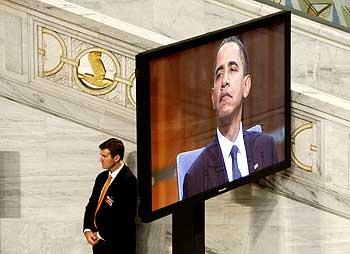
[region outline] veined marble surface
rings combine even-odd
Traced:
[[[251,0],[161,1],[157,0],[137,1],[120,1],[0,0],[0,89],[1,95],[23,103],[19,104],[0,97],[0,152],[14,160],[4,160],[6,168],[0,175],[0,216],[0,253],[87,253],[91,251],[81,233],[82,214],[95,177],[99,171],[97,145],[109,136],[105,131],[115,130],[134,141],[135,130],[130,126],[135,124],[132,112],[128,112],[127,124],[120,124],[120,115],[101,110],[97,113],[88,110],[88,97],[74,94],[63,100],[56,86],[52,86],[47,82],[33,82],[35,68],[35,39],[34,24],[39,21],[59,29],[63,34],[78,35],[84,40],[91,40],[99,45],[111,45],[127,54],[130,59],[138,52],[278,11]],[[349,107],[350,88],[349,84],[350,34],[298,17],[292,17],[292,83],[302,85],[293,87],[293,128],[308,125],[313,126],[297,138],[296,154],[312,171],[306,171],[295,166],[270,180],[269,185],[295,198],[349,217],[349,158],[350,154]],[[206,253],[349,253],[348,232],[350,228],[348,220],[275,194],[253,185],[217,197],[206,202]],[[138,253],[171,253],[171,219],[169,216],[148,225],[138,225]],[[67,118],[78,120],[85,126],[23,105],[25,104],[52,112],[59,112]],[[125,142],[134,164],[136,145],[132,142]],[[18,174],[13,175],[12,166]]]
[[[272,192],[257,185],[251,184],[208,200],[205,204],[205,242],[207,254],[229,254],[282,253],[294,254],[325,253],[330,254],[350,252],[349,239],[350,221],[343,218],[298,202]],[[154,253],[171,254],[171,215],[149,224],[141,224],[138,229],[138,241],[139,253],[149,254]],[[158,239],[151,242],[147,239]]]
[[[19,202],[19,212],[17,217],[7,217],[5,212],[0,219],[0,253],[90,253],[90,248],[86,243],[81,231],[83,211],[91,190],[94,178],[100,170],[97,145],[109,136],[80,125],[0,97],[0,107],[5,110],[0,111],[0,151],[11,151],[19,154],[19,172],[14,172],[7,168],[1,171],[1,186],[5,186],[7,198],[1,197],[1,207],[12,205]],[[249,185],[207,201],[205,205],[206,213],[206,254],[223,253],[294,253],[298,254],[321,253],[345,253],[349,252],[350,221],[343,218],[273,193],[256,185]],[[171,253],[171,217],[169,216],[152,223],[138,225],[138,254]],[[127,151],[135,151],[135,144],[126,143]],[[19,185],[10,185],[16,178]],[[18,195],[18,188],[20,188],[20,199]]]
[[[39,38],[41,26],[64,37],[69,50],[73,40],[86,47],[98,46],[120,55],[123,69],[122,79],[128,79],[134,68],[134,55],[143,50],[163,45],[238,23],[278,11],[279,10],[251,0],[219,1],[215,0],[167,1],[155,1],[157,0],[122,2],[118,1],[42,0],[29,1],[21,0],[6,1],[0,0],[1,15],[0,24],[0,60],[0,93],[4,96],[19,101],[23,100],[28,104],[110,133],[116,133],[132,142],[136,142],[135,129],[135,109],[121,106],[125,104],[130,107],[126,102],[125,85],[119,85],[116,98],[96,98],[79,91],[72,79],[71,67],[67,64],[57,76],[46,78],[38,77],[39,70],[43,67],[38,56],[39,39],[29,40],[28,38]],[[350,86],[348,86],[350,61],[350,34],[320,24],[297,16],[292,16],[292,81],[305,85],[347,100],[350,95]],[[57,54],[58,47],[51,46],[50,50]],[[123,126],[124,130],[114,129],[114,126]],[[71,51],[68,58],[72,60],[74,55]],[[58,60],[54,57],[51,61]],[[123,63],[129,60],[129,64]],[[115,106],[116,101],[119,105]]]
[[[82,234],[82,222],[85,206],[91,192],[95,177],[101,170],[98,159],[99,155],[98,145],[111,136],[101,132],[21,104],[0,97],[0,156],[0,252],[2,253],[89,253],[89,249]],[[136,150],[136,144],[124,141],[128,153],[125,158],[128,163],[130,155],[134,156],[132,152]]]

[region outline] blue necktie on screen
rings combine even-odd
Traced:
[[[235,180],[241,177],[241,174],[238,167],[237,158],[237,154],[239,150],[237,146],[235,145],[233,145],[233,146],[230,153],[231,154],[232,162],[232,172],[233,180]]]

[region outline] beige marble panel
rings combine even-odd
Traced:
[[[349,186],[350,152],[350,128],[337,124],[327,121],[325,124],[325,148],[326,148],[324,156],[326,175],[326,182],[331,185],[334,185],[342,189],[349,190]]]
[[[335,47],[326,43],[320,43],[320,53],[319,60],[317,68],[318,74],[317,82],[318,84],[317,88],[323,91],[328,92],[336,96],[349,100],[350,96],[349,78],[350,76],[350,47],[346,48],[341,48]]]
[[[84,207],[91,190],[95,176],[101,171],[98,159],[98,145],[108,138],[108,134],[101,133],[74,123],[22,105],[5,99],[0,99],[0,104],[4,110],[0,112],[1,123],[0,128],[0,150],[11,150],[19,154],[20,160],[20,172],[17,172],[17,178],[20,174],[21,200],[22,213],[25,217],[34,216],[38,218],[47,214],[54,216],[60,216],[64,214],[63,209],[58,208],[65,200],[72,204],[80,204],[71,206],[73,210],[78,206]],[[125,141],[126,150],[131,152],[136,150],[136,145]],[[5,173],[10,170],[8,162],[6,168]],[[5,181],[9,181],[9,177],[4,177]],[[41,207],[43,203],[48,206]],[[130,160],[134,160],[131,155]],[[31,208],[41,208],[36,210]]]
[[[0,243],[1,253],[18,254],[23,253],[23,254],[46,253],[47,249],[47,228],[45,223],[28,220],[16,219],[1,219],[0,224],[0,230],[1,236]]]
[[[27,17],[25,13],[12,8],[8,8],[7,6],[0,3],[0,75],[6,77],[16,80],[21,81],[28,81],[28,53],[26,49],[28,45]]]
[[[83,96],[72,93],[68,94],[71,98],[67,101],[61,99],[59,95],[64,95],[53,87],[49,89],[49,93],[37,91],[32,88],[36,88],[45,90],[45,87],[40,85],[30,85],[31,88],[12,82],[0,78],[0,88],[2,95],[29,105],[60,116],[66,119],[70,119],[74,121],[79,121],[79,123],[113,135],[120,135],[123,139],[134,142],[136,138],[135,111],[118,105],[111,106],[111,104],[107,104],[99,101],[91,102],[88,97]],[[50,95],[53,91],[57,96]]]
[[[350,47],[343,47],[322,41],[318,38],[312,38],[296,33],[292,33],[292,80],[299,83],[312,87],[333,95],[346,99],[350,99],[350,90],[348,83],[350,72]]]
[[[71,0],[66,1],[95,11],[107,15],[111,17],[115,17],[126,22],[148,29],[152,30],[153,20],[153,12],[155,0],[131,1],[117,1],[111,0],[91,1]]]
[[[0,9],[0,13],[1,21],[0,19],[1,27],[1,37],[2,45],[0,45],[2,49],[2,53],[0,56],[5,66],[5,70],[21,75],[23,74],[22,51],[22,21],[21,17],[19,17],[11,13],[1,10]]]
[[[340,253],[349,249],[345,244],[344,235],[340,235],[343,227],[346,231],[350,229],[348,220],[333,215],[267,191],[255,185],[249,185],[217,197],[210,200],[206,201],[206,253]],[[334,247],[339,245],[339,251]]]
[[[172,237],[171,220],[171,216],[167,216],[154,222],[147,224],[142,223],[137,225],[137,253],[144,253],[149,254],[157,252],[164,254],[171,254],[172,246]]]
[[[206,253],[245,253],[248,243],[249,239],[248,237],[250,229],[249,226],[241,225],[220,224],[216,225],[206,225],[205,232],[206,230]]]
[[[3,110],[0,113],[0,143],[1,165],[2,169],[0,175],[0,204],[1,208],[0,229],[0,253],[90,253],[90,248],[86,243],[82,233],[82,219],[86,203],[91,193],[95,177],[101,170],[98,160],[98,145],[109,137],[109,135],[81,125],[0,97],[0,105]],[[128,160],[135,162],[134,153],[136,145],[129,142],[125,142]],[[15,170],[15,160],[5,151],[11,151],[19,156],[18,162],[19,170]]]
[[[251,16],[248,14],[243,14],[238,12],[236,8],[227,8],[227,6],[212,3],[209,1],[204,1],[204,17],[203,22],[204,28],[206,32],[212,31],[230,26],[235,25],[239,23],[247,21],[251,19]]]
[[[203,25],[204,15],[204,5],[202,1],[190,0],[166,1],[157,0],[155,3],[153,11],[154,11],[154,31],[160,34],[162,34],[177,40],[182,39],[189,38],[196,35],[199,35],[205,32]]]
[[[66,254],[68,253],[73,254],[88,253],[92,253],[90,246],[86,242],[85,238],[82,233],[82,223],[71,219],[65,220],[52,220],[47,222],[47,254]],[[69,214],[68,212],[65,214]]]
[[[310,38],[300,34],[296,33],[291,33],[291,46],[292,44],[291,51],[291,74],[292,80],[298,83],[303,84],[313,84],[316,78],[315,75],[315,67],[319,59],[318,54],[318,43],[316,38]],[[302,57],[300,56],[300,52],[303,52]]]

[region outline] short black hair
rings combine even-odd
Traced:
[[[121,140],[114,138],[110,138],[99,145],[99,147],[101,150],[108,149],[110,152],[113,159],[116,155],[119,155],[121,160],[123,160],[124,154],[124,150],[125,150],[123,142]]]
[[[236,36],[231,36],[229,37],[224,39],[220,44],[217,50],[217,52],[219,51],[221,47],[228,43],[233,42],[237,44],[239,48],[242,62],[243,66],[243,74],[245,77],[248,73],[249,71],[248,64],[249,66],[248,59],[248,54],[247,49],[240,39]]]

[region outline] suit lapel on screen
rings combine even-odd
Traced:
[[[253,151],[253,147],[250,139],[250,135],[249,132],[245,131],[243,131],[243,136],[246,153],[248,168],[249,174],[253,173],[254,171],[254,164],[252,152]]]
[[[228,178],[222,153],[218,139],[217,135],[216,134],[214,141],[211,146],[209,151],[210,153],[211,158],[210,162],[213,164],[211,166],[214,168],[216,177],[216,184],[217,186],[228,182]]]

